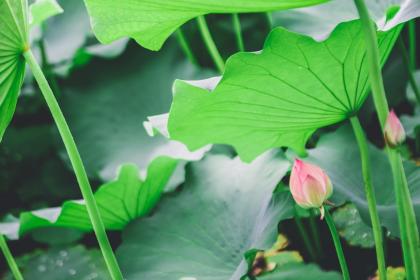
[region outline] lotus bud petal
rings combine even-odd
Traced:
[[[322,209],[324,202],[332,195],[333,189],[330,179],[322,169],[312,164],[306,163],[296,158],[291,172],[290,181],[290,190],[294,199],[298,205],[304,208],[318,208]]]
[[[401,144],[405,141],[406,135],[404,128],[401,123],[399,119],[393,110],[392,109],[387,118],[384,129],[384,134],[386,143],[391,147],[395,147]]]

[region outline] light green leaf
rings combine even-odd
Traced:
[[[21,54],[28,46],[27,4],[26,0],[1,0],[0,3],[0,142],[13,116],[15,109],[20,89],[22,84],[25,71],[25,63]]]
[[[211,91],[208,84],[196,86],[197,82],[193,84],[183,81],[176,81],[174,87],[174,97],[169,118],[169,134],[171,138],[185,143],[191,151],[210,143],[227,144],[234,146],[243,160],[250,161],[263,152],[274,147],[287,146],[303,153],[306,142],[313,132],[319,128],[337,123],[344,120],[359,110],[368,94],[368,71],[365,59],[365,48],[363,32],[359,20],[339,25],[327,41],[317,42],[309,37],[293,33],[282,28],[275,28],[268,37],[261,53],[239,53],[234,55],[227,61],[225,73],[217,86]],[[382,64],[384,63],[399,33],[400,27],[391,31],[378,33]]]
[[[285,11],[273,12],[273,19],[274,25],[286,27],[288,29],[300,33],[308,35],[318,40],[322,40],[326,38],[336,26],[340,23],[358,19],[359,15],[353,1],[345,0],[335,0],[312,7],[308,7]],[[379,30],[385,31],[389,30],[402,23],[420,16],[420,2],[417,0],[377,0],[373,1],[365,1],[370,13],[371,18],[375,21]]]
[[[314,264],[293,263],[295,264],[289,264],[282,266],[271,273],[265,275],[257,278],[259,280],[320,280],[318,279],[326,280],[337,280],[341,279],[340,274],[336,272],[330,272],[322,271],[319,267]]]
[[[202,161],[190,164],[187,173],[187,180],[181,192],[165,197],[159,205],[157,212],[151,217],[133,222],[123,231],[123,242],[117,252],[117,257],[127,279],[156,279],[163,280],[184,279],[239,280],[248,270],[246,259],[252,261],[257,249],[266,249],[271,247],[277,238],[277,226],[279,221],[291,217],[293,213],[293,202],[288,192],[273,192],[277,184],[286,173],[290,165],[280,153],[271,152],[261,156],[251,164],[245,164],[238,158],[230,159],[225,156],[208,156]]]
[[[63,89],[61,104],[82,156],[88,173],[92,177],[99,177],[104,180],[111,180],[120,165],[129,162],[137,164],[141,170],[145,170],[150,162],[155,158],[162,155],[184,160],[199,160],[203,155],[205,149],[192,153],[183,144],[176,141],[170,141],[161,135],[151,138],[142,126],[142,122],[147,120],[148,116],[165,112],[169,109],[171,100],[171,88],[173,80],[180,76],[188,79],[202,77],[213,72],[197,69],[189,63],[175,46],[171,44],[171,48],[166,48],[157,54],[146,50],[135,49],[116,60],[92,64],[73,79]]]
[[[49,18],[64,12],[63,11],[62,7],[55,1],[57,0],[36,0],[35,2],[30,5],[30,16],[29,23],[31,27],[38,25],[39,25]]]
[[[73,247],[54,247],[45,251],[40,250],[20,257],[17,261],[22,270],[24,279],[30,279],[55,280],[59,279],[64,280],[88,280],[97,279],[106,280],[110,279],[103,259],[99,250],[93,249],[87,249],[80,245]],[[9,273],[5,278],[5,280],[14,279]]]
[[[167,38],[178,28],[186,22],[198,16],[213,13],[245,13],[271,11],[294,8],[318,4],[328,1],[326,0],[229,0],[231,1],[219,0],[206,1],[200,0],[191,0],[187,1],[177,0],[132,1],[126,0],[116,2],[112,0],[84,0],[92,20],[92,27],[97,38],[103,43],[109,43],[117,39],[128,36],[134,39],[141,45],[146,48],[153,50],[159,50]]]
[[[334,193],[331,200],[338,205],[342,204],[346,201],[351,201],[357,208],[363,220],[370,226],[368,205],[365,196],[363,178],[361,171],[361,163],[357,143],[351,130],[347,125],[336,131],[322,137],[315,148],[308,151],[309,157],[305,159],[314,163],[325,169],[330,177],[334,187]],[[369,152],[372,165],[372,175],[378,210],[381,222],[394,236],[399,236],[398,222],[392,175],[386,153],[369,144]],[[413,162],[405,162],[404,165],[408,183],[417,219],[420,223],[420,168],[416,167]]]
[[[159,157],[152,162],[147,171],[147,178],[144,180],[139,177],[139,171],[135,165],[126,165],[122,166],[117,179],[101,186],[95,194],[95,198],[97,202],[102,219],[106,228],[112,230],[121,230],[131,221],[139,217],[144,216],[149,214],[159,200],[166,184],[176,167],[177,161],[164,157]],[[14,223],[7,223],[0,224],[0,231],[12,239],[22,235],[34,229],[46,227],[65,227],[79,229],[85,231],[93,230],[91,224],[86,207],[82,201],[66,201],[62,207],[44,209],[21,213],[19,220]],[[14,230],[18,229],[18,235]]]
[[[333,211],[333,218],[340,235],[352,246],[359,246],[365,248],[371,248],[375,245],[373,235],[373,230],[362,221],[357,209],[353,204],[348,204]]]

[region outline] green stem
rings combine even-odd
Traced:
[[[339,236],[337,231],[333,220],[327,208],[325,208],[325,219],[331,233],[333,241],[339,261],[340,266],[342,271],[343,279],[346,280],[350,280],[350,277],[348,268],[346,260],[343,251]]]
[[[412,88],[418,102],[420,105],[420,92],[413,74],[413,69],[411,68],[411,64],[410,60],[409,55],[406,48],[402,38],[401,35],[398,40],[398,42],[401,52],[405,65],[407,65],[408,71],[409,82]]]
[[[233,13],[235,14],[232,14],[232,21],[234,29],[234,31],[236,36],[236,40],[239,51],[241,51],[241,52],[245,51],[244,42],[242,36],[241,25],[239,16],[237,13]]]
[[[192,64],[197,65],[198,65],[197,61],[194,55],[192,50],[189,45],[188,41],[186,39],[181,27],[176,31],[176,37],[183,51]]]
[[[23,54],[37,82],[54,119],[65,146],[75,173],[84,200],[86,204],[87,210],[97,239],[112,279],[117,280],[122,280],[123,277],[107,237],[105,229],[86,173],[84,166],[77,148],[70,130],[58,103],[44,75],[31,50],[28,50]]]
[[[410,62],[410,66],[412,71],[415,71],[416,67],[416,33],[415,18],[408,23],[409,42]]]
[[[224,69],[224,61],[220,54],[212,37],[207,24],[204,16],[200,16],[196,18],[198,19],[197,20],[200,32],[208,50],[216,66],[220,73],[223,73]]]
[[[0,234],[0,245],[2,252],[4,255],[11,271],[13,275],[16,280],[23,280],[23,277],[13,256],[11,253],[11,252],[3,235]]]
[[[295,212],[295,220],[297,227],[302,239],[303,239],[305,246],[310,256],[312,261],[314,261],[317,259],[316,256],[315,251],[310,240],[308,235],[305,229],[301,219],[298,214],[296,210]]]
[[[271,12],[267,12],[265,13],[267,21],[268,24],[270,29],[273,27],[273,18]]]
[[[383,280],[387,279],[385,258],[383,247],[383,243],[382,228],[380,222],[379,216],[376,205],[376,200],[371,175],[372,174],[369,156],[367,140],[362,127],[358,118],[355,116],[350,118],[351,124],[358,143],[361,158],[363,179],[364,181],[366,198],[368,203],[369,212],[373,230],[379,275],[379,279]]]
[[[394,186],[397,204],[397,211],[399,220],[400,232],[403,249],[404,258],[407,275],[407,279],[420,279],[420,245],[418,229],[414,212],[413,205],[408,188],[407,181],[403,166],[401,157],[395,149],[386,148],[393,175]],[[383,131],[386,120],[389,113],[388,104],[385,93],[381,71],[378,44],[375,26],[371,22],[365,2],[362,0],[354,0],[363,24],[367,51],[367,58],[369,67],[370,81],[374,102],[382,130]]]
[[[311,233],[312,234],[316,249],[318,257],[318,259],[322,259],[323,257],[323,253],[321,245],[321,240],[318,227],[316,223],[316,216],[314,212],[314,209],[309,209],[310,213],[309,221],[310,225]]]

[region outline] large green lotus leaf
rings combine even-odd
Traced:
[[[292,263],[294,264],[288,264],[280,267],[276,269],[271,273],[256,278],[259,280],[320,280],[318,279],[327,280],[337,280],[341,279],[340,275],[336,272],[327,272],[323,271],[318,267],[314,264]]]
[[[164,189],[177,164],[177,161],[166,157],[157,157],[150,165],[147,171],[147,178],[144,180],[139,177],[139,171],[137,167],[133,165],[126,165],[122,166],[117,179],[114,181],[102,185],[94,195],[103,221],[106,228],[112,230],[121,230],[131,221],[139,217],[149,214],[159,200]],[[34,229],[46,227],[65,227],[78,229],[89,232],[92,228],[85,204],[81,201],[68,201],[64,203],[62,207],[50,208],[22,213],[18,221],[4,223],[0,224],[0,232],[6,235],[11,239],[15,239]]]
[[[93,249],[87,249],[80,245],[72,247],[68,246],[64,247],[54,247],[45,251],[40,250],[23,256],[17,259],[17,262],[21,269],[25,279],[30,279],[55,280],[59,279],[64,280],[91,280],[95,279],[106,280],[110,279],[105,263],[99,250]],[[14,279],[10,273],[6,275],[5,280]]]
[[[243,160],[250,161],[263,152],[273,147],[288,146],[302,153],[306,142],[313,132],[319,128],[340,122],[359,110],[368,94],[368,72],[365,56],[365,46],[361,23],[356,21],[339,25],[327,41],[317,42],[309,37],[290,32],[283,28],[275,28],[268,37],[261,53],[239,53],[234,55],[227,61],[225,73],[217,86],[211,91],[207,81],[201,84],[176,81],[174,86],[175,92],[169,118],[169,134],[171,138],[185,143],[191,151],[210,143],[230,144],[234,146]],[[382,64],[384,63],[399,33],[400,27],[391,31],[378,33]],[[215,79],[209,80],[214,83]]]
[[[279,26],[283,26],[290,30],[300,33],[309,35],[318,40],[322,40],[326,38],[337,25],[344,22],[360,18],[353,1],[345,0],[335,0],[313,7],[308,7],[284,11],[274,12],[273,17],[274,25]],[[420,16],[420,1],[416,0],[372,0],[365,1],[370,13],[371,18],[376,22],[378,29],[384,31],[389,30],[401,23],[411,20]]]
[[[132,222],[123,232],[123,242],[117,252],[117,257],[127,279],[158,279],[162,280],[185,279],[216,280],[239,280],[248,270],[247,260],[252,261],[257,249],[271,248],[277,237],[278,221],[291,217],[293,213],[293,203],[289,192],[273,192],[277,184],[286,173],[290,166],[281,153],[268,152],[250,164],[245,164],[237,157],[233,159],[220,155],[209,156],[201,161],[188,165],[186,182],[180,192],[163,198],[154,216]]]
[[[84,0],[91,18],[92,26],[95,34],[100,41],[104,43],[109,43],[121,37],[130,37],[136,40],[140,45],[152,50],[159,50],[165,41],[176,29],[189,20],[201,15],[213,13],[245,13],[270,11],[302,7],[326,2],[327,0],[232,0],[229,1],[221,0],[204,1],[202,0],[191,0],[187,1],[179,0],[175,0],[169,1],[165,0],[141,1],[125,0],[116,2],[112,0]]]
[[[79,148],[89,175],[98,176],[106,181],[112,179],[119,165],[129,162],[137,164],[141,170],[145,169],[153,158],[161,155],[170,156],[177,159],[196,160],[202,157],[204,150],[192,153],[183,144],[176,141],[170,141],[162,136],[150,137],[141,124],[151,115],[166,112],[170,106],[172,81],[177,77],[192,78],[202,77],[210,72],[197,69],[189,63],[175,46],[171,44],[172,48],[168,48],[158,53],[140,49],[136,47],[117,60],[93,63],[87,68],[78,73],[67,85],[63,86],[62,107]]]
[[[20,89],[22,84],[25,71],[25,63],[21,54],[28,46],[27,2],[24,0],[1,0],[0,3],[0,142],[13,116],[15,109]]]
[[[357,208],[363,220],[370,225],[369,218],[368,204],[365,196],[363,179],[361,171],[361,164],[358,147],[352,131],[347,125],[334,132],[322,137],[315,148],[308,151],[309,156],[306,160],[310,161],[322,167],[327,172],[330,177],[334,187],[334,193],[332,199],[337,205],[344,203],[344,201],[351,201]],[[385,152],[369,144],[370,159],[372,163],[372,175],[378,210],[381,222],[394,236],[398,236],[399,234],[397,213],[391,169]],[[413,162],[405,162],[404,165],[411,195],[418,222],[420,222],[420,168],[415,166]]]

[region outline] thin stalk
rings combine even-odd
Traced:
[[[295,210],[295,220],[297,227],[302,239],[303,239],[305,246],[309,254],[312,261],[314,261],[317,259],[316,256],[314,248],[307,233],[305,229],[302,221],[298,214],[297,214]]]
[[[343,280],[350,280],[350,277],[348,268],[346,260],[343,251],[339,236],[333,220],[327,208],[325,208],[325,219],[330,231],[336,251],[341,269],[342,271]]]
[[[416,58],[417,60],[416,53],[416,33],[415,18],[408,23],[409,44],[409,48],[410,56],[409,54],[410,60],[410,66],[412,71],[415,71],[416,67]]]
[[[383,280],[387,279],[385,257],[383,247],[383,242],[382,229],[376,205],[376,200],[371,175],[371,166],[369,157],[368,146],[365,134],[358,118],[355,116],[350,118],[350,120],[354,133],[356,137],[359,148],[362,166],[362,172],[365,188],[365,192],[368,204],[369,211],[373,232],[374,237],[377,261],[379,273],[379,279]]]
[[[409,55],[406,48],[402,38],[401,35],[398,40],[398,42],[401,52],[405,65],[407,65],[408,71],[409,82],[414,92],[418,103],[420,104],[420,92],[413,74],[413,69],[411,68],[411,64],[410,60]]]
[[[405,265],[407,275],[407,279],[420,279],[420,247],[419,234],[414,211],[413,206],[408,187],[407,181],[400,154],[394,149],[386,148],[392,171],[397,205],[397,211],[399,220],[400,234],[402,242]],[[366,5],[363,0],[354,0],[363,24],[364,31],[367,50],[367,59],[369,67],[370,81],[374,102],[382,130],[383,132],[386,119],[389,113],[388,104],[385,93],[381,71],[377,37],[375,28],[370,19]]]
[[[242,35],[240,19],[238,14],[237,13],[233,13],[235,14],[232,14],[232,21],[235,34],[236,38],[236,40],[239,51],[243,52],[244,51],[245,51],[244,43]]]
[[[267,12],[265,13],[267,21],[268,24],[270,29],[273,27],[273,18],[271,12]]]
[[[23,277],[13,256],[11,253],[11,252],[3,235],[1,233],[0,235],[0,245],[2,252],[4,255],[10,269],[13,275],[16,280],[23,280]]]
[[[176,32],[176,37],[183,51],[191,63],[195,65],[198,65],[197,61],[192,50],[189,45],[188,41],[187,41],[185,36],[180,26]]]
[[[44,75],[31,50],[27,50],[23,54],[37,82],[54,119],[65,146],[75,173],[84,200],[86,204],[87,210],[95,233],[104,258],[112,279],[117,280],[122,280],[123,277],[109,242],[91,187],[82,161],[73,137],[60,107]]]
[[[323,257],[323,253],[321,245],[321,239],[319,233],[319,229],[316,223],[316,216],[314,212],[314,209],[309,209],[310,213],[309,221],[311,233],[314,241],[317,255],[319,256],[318,259],[322,259]]]
[[[223,73],[225,65],[224,66],[224,61],[218,50],[209,30],[209,29],[204,16],[200,16],[196,18],[198,19],[197,20],[200,32],[208,50],[216,66],[220,73]]]

